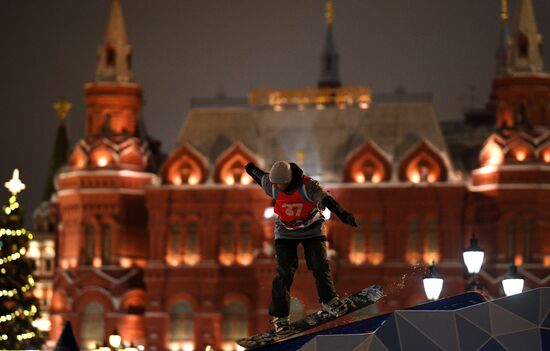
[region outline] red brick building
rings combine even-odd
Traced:
[[[274,268],[271,202],[242,170],[250,160],[267,170],[276,159],[294,161],[322,183],[361,223],[356,230],[332,219],[327,222],[332,267],[337,289],[343,296],[374,283],[384,286],[388,295],[367,313],[392,310],[426,300],[422,287],[423,268],[434,260],[445,279],[442,296],[464,292],[466,278],[461,253],[474,232],[487,254],[480,280],[489,295],[502,296],[500,281],[511,263],[517,263],[528,288],[547,285],[550,256],[550,74],[544,73],[531,1],[523,0],[503,71],[494,79],[492,96],[497,107],[496,129],[479,151],[480,167],[472,171],[456,168],[430,101],[407,100],[373,103],[368,87],[342,87],[338,74],[338,58],[332,36],[332,9],[328,1],[327,34],[318,89],[251,91],[247,107],[196,107],[185,117],[176,146],[157,171],[154,166],[156,149],[139,124],[143,88],[132,79],[131,54],[119,1],[113,0],[106,36],[100,50],[96,81],[85,84],[86,134],[72,150],[67,167],[57,176],[57,198],[61,220],[56,249],[57,267],[51,306],[52,340],[58,337],[64,320],[70,320],[82,346],[89,347],[101,342],[116,328],[124,339],[154,350],[203,350],[207,344],[222,350],[235,350],[234,339],[268,328],[268,309]],[[292,311],[294,316],[319,309],[312,277],[302,260],[292,291],[294,297]]]

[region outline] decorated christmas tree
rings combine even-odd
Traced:
[[[32,293],[35,284],[32,274],[34,263],[31,259],[25,257],[32,234],[23,228],[23,212],[17,200],[17,194],[26,187],[19,179],[19,171],[15,169],[11,180],[5,183],[5,187],[11,192],[8,204],[4,205],[0,217],[0,349],[40,349],[43,341],[38,330],[33,325],[33,321],[39,317],[38,302]]]

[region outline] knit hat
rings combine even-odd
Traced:
[[[285,161],[276,161],[272,167],[269,173],[269,180],[273,183],[290,183],[292,178],[292,174],[290,164]]]

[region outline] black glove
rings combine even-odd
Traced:
[[[339,219],[343,220],[341,221],[353,227],[358,227],[358,226],[354,217],[351,213],[347,212],[344,212],[343,216]]]
[[[245,169],[248,174],[252,177],[257,184],[261,186],[262,178],[263,176],[267,174],[267,173],[258,168],[253,162],[249,162],[249,163],[245,165]]]
[[[353,215],[343,209],[335,199],[330,196],[326,196],[322,199],[321,203],[332,212],[344,223],[352,226],[357,228],[357,224]]]

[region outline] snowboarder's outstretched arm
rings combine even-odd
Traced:
[[[357,227],[356,221],[354,217],[351,213],[347,211],[328,193],[322,188],[316,180],[311,179],[308,183],[305,188],[307,194],[309,198],[313,201],[319,202],[333,213],[344,223],[352,226]]]
[[[321,203],[338,217],[343,223],[356,227],[358,226],[354,217],[351,213],[342,208],[338,202],[331,196],[327,195],[322,199]]]
[[[250,162],[244,166],[247,173],[251,176],[258,185],[262,186],[262,180],[263,176],[268,174],[269,173],[263,171],[259,168],[252,162]]]

